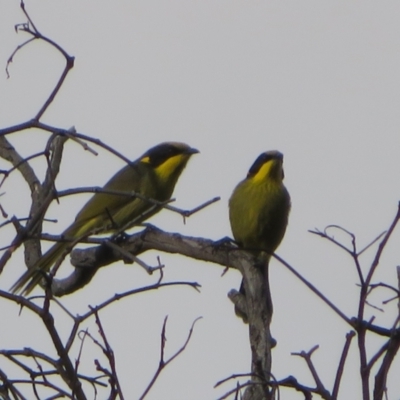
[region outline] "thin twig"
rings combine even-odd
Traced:
[[[316,345],[307,352],[303,351],[299,353],[292,353],[292,355],[300,356],[301,357],[305,360],[310,371],[316,384],[316,389],[317,393],[324,399],[329,400],[333,399],[329,392],[325,387],[323,384],[311,359],[313,352],[317,350],[320,346]]]
[[[271,255],[276,259],[288,269],[299,279],[313,292],[321,299],[337,314],[346,322],[351,326],[353,326],[351,320],[336,306],[321,292],[312,284],[299,273],[289,264],[279,256],[275,254]]]
[[[337,399],[342,376],[343,375],[345,363],[347,358],[351,342],[355,335],[355,331],[350,331],[350,332],[346,334],[346,339],[339,364],[337,370],[336,376],[332,392],[332,399]]]
[[[95,311],[95,317],[96,325],[98,326],[100,335],[103,341],[105,347],[104,347],[103,351],[108,361],[111,368],[111,372],[109,376],[109,380],[111,387],[112,392],[119,396],[120,400],[124,400],[122,389],[119,381],[117,372],[116,367],[116,362],[113,350],[109,343],[100,319],[99,315],[97,311]]]
[[[104,243],[106,246],[116,251],[121,253],[121,255],[132,262],[136,262],[139,265],[150,275],[155,271],[161,268],[159,267],[161,266],[157,266],[153,267],[148,265],[139,258],[135,256],[131,253],[117,245],[117,244],[112,242],[108,240],[105,240]],[[160,267],[162,268],[163,266]]]
[[[163,326],[161,334],[161,338],[160,357],[159,366],[156,372],[147,387],[143,393],[139,398],[139,400],[143,400],[148,393],[151,389],[160,374],[165,367],[169,364],[185,350],[191,338],[195,324],[201,317],[196,318],[193,322],[186,340],[179,350],[174,354],[167,360],[164,359],[164,354],[166,339],[166,331],[167,315],[164,320]]]
[[[67,352],[71,348],[74,342],[75,337],[81,323],[109,305],[122,299],[126,297],[132,296],[136,294],[154,290],[160,289],[164,287],[175,286],[188,286],[198,291],[201,286],[196,282],[168,282],[166,283],[158,283],[121,293],[115,295],[109,299],[95,306],[91,306],[89,311],[87,313],[74,317],[74,325],[70,333],[66,346]],[[68,315],[72,315],[69,312]],[[1,290],[0,295],[1,297]]]

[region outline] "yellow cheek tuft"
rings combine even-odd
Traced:
[[[168,159],[163,163],[155,169],[156,174],[158,175],[161,180],[167,180],[176,169],[182,164],[184,160],[187,156],[185,155],[179,154]]]
[[[140,161],[144,163],[150,163],[150,157],[146,156],[147,157],[143,157]]]
[[[271,160],[262,165],[262,166],[258,172],[252,178],[253,182],[257,183],[266,179],[266,178],[269,174],[274,164],[274,162],[275,161]]]

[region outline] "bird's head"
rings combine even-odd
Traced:
[[[268,151],[260,154],[251,167],[247,175],[247,179],[252,179],[256,182],[260,182],[267,179],[271,179],[278,182],[282,181],[284,177],[283,166],[283,154],[278,151],[274,150],[272,151]]]
[[[143,154],[139,161],[152,167],[159,180],[163,182],[172,181],[176,181],[186,165],[188,161],[193,154],[200,153],[197,149],[191,147],[184,143],[178,142],[165,142],[153,147]]]

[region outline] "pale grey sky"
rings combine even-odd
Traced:
[[[166,140],[185,141],[202,152],[191,160],[175,191],[176,205],[187,209],[219,194],[221,202],[190,218],[184,226],[180,218],[166,211],[151,220],[163,229],[216,239],[230,234],[226,203],[236,183],[243,178],[254,159],[265,150],[278,149],[285,154],[286,184],[294,202],[286,237],[277,252],[320,289],[349,316],[357,311],[357,275],[350,259],[337,249],[306,231],[338,223],[356,234],[361,248],[386,228],[394,217],[400,195],[399,173],[400,123],[400,3],[396,1],[308,1],[181,0],[123,1],[26,1],[26,6],[39,30],[62,45],[77,61],[57,99],[45,115],[43,121],[66,129],[74,125],[79,132],[97,137],[133,159],[153,145]],[[232,270],[221,278],[222,268],[178,257],[160,255],[166,265],[165,280],[196,280],[203,286],[201,294],[181,288],[143,295],[113,306],[102,314],[104,326],[116,353],[121,382],[128,398],[137,399],[157,367],[160,332],[164,315],[169,314],[167,351],[171,354],[183,342],[194,318],[201,316],[186,352],[165,371],[147,399],[215,399],[233,385],[214,390],[213,385],[225,376],[250,370],[247,327],[236,318],[226,293],[239,285],[240,275]],[[289,354],[321,344],[313,359],[326,385],[330,388],[348,327],[276,261],[270,268],[275,311],[272,329],[278,345],[273,354],[273,372],[278,379],[294,374],[303,384],[314,384],[303,361]],[[0,127],[4,127],[33,117],[54,85],[63,65],[63,59],[44,43],[34,43],[18,53],[10,67],[11,78],[0,75]],[[67,146],[58,188],[102,185],[123,163],[102,151],[96,158],[72,143]],[[139,267],[120,265],[109,266],[99,273],[90,286],[64,300],[76,314],[122,290],[153,282]],[[9,328],[0,330],[2,348],[33,345],[43,332],[25,311],[20,318],[16,307],[2,303],[3,320],[7,320]],[[13,49],[27,38],[14,32],[15,23],[26,22],[16,1],[4,2],[0,16],[0,66],[4,66]],[[45,227],[54,234],[62,231],[86,200],[82,195],[51,208],[50,217],[59,219],[59,224]],[[375,280],[395,283],[395,267],[399,262],[399,233],[395,233]],[[48,134],[29,131],[9,139],[27,155],[42,148]],[[360,398],[357,382],[357,351],[353,346],[341,398]],[[23,271],[21,255],[16,255],[1,277],[0,288],[7,289]],[[6,195],[1,200],[10,215],[27,213],[26,202]],[[393,372],[389,381],[389,399],[395,399],[400,390],[398,380]],[[390,316],[370,308],[378,323],[391,321]],[[303,397],[292,391],[282,391],[282,399],[296,400]],[[3,190],[10,192],[22,181],[13,180]],[[366,269],[374,253],[371,249],[363,258]],[[26,337],[15,338],[15,329],[32,337],[30,345]],[[391,295],[383,291],[375,300],[377,305]],[[154,265],[156,252],[142,257]],[[89,344],[86,351],[87,360],[95,355]],[[0,245],[8,243],[3,230]],[[59,316],[60,325],[69,322]],[[33,164],[43,169],[44,162]],[[399,362],[393,370],[399,372]]]

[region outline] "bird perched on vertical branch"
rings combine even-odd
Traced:
[[[162,206],[157,206],[150,200],[155,200],[159,202],[164,202],[170,199],[178,179],[192,155],[199,151],[183,143],[175,142],[164,142],[148,150],[140,158],[118,171],[103,187],[104,191],[119,191],[128,194],[133,192],[139,194],[140,197],[120,195],[99,192],[93,195],[77,215],[74,221],[61,235],[64,240],[56,243],[30,268],[22,275],[12,287],[11,291],[15,293],[20,292],[28,295],[43,277],[43,273],[49,271],[59,258],[68,251],[71,244],[94,233],[102,233],[116,231],[133,221],[138,224],[142,222],[161,210]]]
[[[233,236],[239,247],[258,255],[257,264],[263,264],[265,280],[268,280],[268,265],[270,257],[282,241],[286,230],[291,204],[289,193],[283,183],[284,176],[283,167],[283,154],[277,151],[268,151],[261,154],[255,161],[248,172],[247,177],[236,186],[229,200],[229,217]],[[235,313],[247,323],[247,317],[235,306]],[[243,281],[239,292],[245,295]],[[272,300],[266,299],[267,303]],[[272,302],[270,306],[272,313]]]

